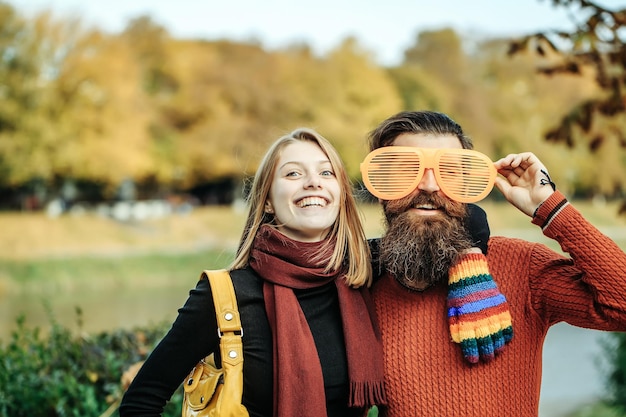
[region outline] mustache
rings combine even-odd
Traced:
[[[464,218],[466,215],[466,205],[462,203],[454,201],[437,193],[428,193],[421,191],[397,200],[388,200],[383,202],[384,212],[388,218],[392,218],[414,207],[428,205],[443,212],[450,217],[457,218]]]

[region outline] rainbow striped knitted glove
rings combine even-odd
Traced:
[[[476,363],[480,360],[489,361],[504,349],[505,344],[511,341],[513,336],[512,321],[507,302],[504,296],[500,292],[489,271],[485,254],[472,253],[463,256],[461,260],[452,267],[449,272],[449,284],[447,304],[450,329],[452,340],[460,345],[464,358],[471,363]]]

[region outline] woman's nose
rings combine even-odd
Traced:
[[[305,184],[305,188],[321,188],[321,180],[318,175],[314,174],[308,174],[306,178]]]

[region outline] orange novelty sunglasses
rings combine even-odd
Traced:
[[[424,175],[426,169],[432,169],[439,186],[448,197],[459,202],[468,203],[476,202],[486,197],[493,188],[497,172],[490,158],[479,152],[467,149],[449,149],[423,148],[400,146],[389,146],[376,149],[368,154],[360,166],[363,181],[370,193],[383,200],[393,200],[402,198],[408,195],[417,187]]]

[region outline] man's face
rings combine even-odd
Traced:
[[[387,224],[387,231],[381,242],[381,261],[387,270],[404,286],[413,290],[422,290],[446,278],[449,268],[456,260],[460,252],[472,246],[464,226],[464,220],[466,216],[466,205],[452,200],[442,192],[431,168],[427,169],[423,177],[413,192],[406,197],[396,200],[382,201]],[[455,136],[447,135],[442,136],[405,133],[397,137],[392,146],[407,146],[425,148],[462,148],[460,141]]]
[[[448,135],[431,135],[404,133],[397,137],[392,144],[395,146],[404,146],[422,148],[449,148],[462,149],[461,143],[456,136]],[[414,196],[419,193],[437,194],[443,196],[432,169],[426,169],[423,177],[416,188],[410,196]],[[412,209],[416,214],[424,216],[439,215],[442,213],[435,207],[426,207],[413,207]],[[401,200],[392,200],[392,202],[397,202]]]

